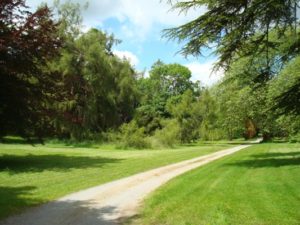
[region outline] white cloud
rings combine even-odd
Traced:
[[[139,60],[137,56],[136,55],[129,51],[124,51],[114,50],[113,53],[117,56],[122,59],[124,59],[124,58],[128,60],[132,66],[136,66],[139,62]]]
[[[128,25],[124,24],[126,25],[122,25],[121,29],[122,33],[126,36],[125,37],[129,38],[133,38],[135,35],[133,31],[132,32],[132,28],[131,30]]]
[[[187,67],[191,70],[192,74],[192,80],[194,81],[198,80],[203,84],[207,86],[210,86],[220,80],[223,76],[223,72],[221,71],[213,71],[213,68],[215,61],[208,61],[203,63],[195,62],[197,61],[193,62],[184,65]]]
[[[109,18],[115,18],[123,24],[127,21],[133,25],[130,29],[138,39],[143,40],[153,27],[158,24],[170,27],[177,26],[197,17],[206,10],[203,8],[193,9],[186,15],[182,12],[179,16],[179,11],[170,10],[171,5],[167,3],[167,0],[113,0],[115,1],[107,0],[89,0],[89,8],[83,12],[84,23],[85,27],[93,27],[101,25],[103,21]],[[42,2],[38,0],[28,0],[26,4],[35,8]],[[71,2],[83,4],[86,1],[79,0],[74,0]],[[53,0],[46,0],[44,1],[50,5],[52,5]],[[128,27],[124,31],[128,33]],[[62,3],[67,1],[65,0],[61,0]]]
[[[149,78],[150,76],[149,70],[145,70],[144,72],[144,76],[145,78]]]

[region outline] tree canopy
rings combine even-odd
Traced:
[[[287,1],[277,0],[266,1],[262,0],[223,1],[209,0],[202,0],[198,1],[180,1],[175,3],[172,7],[188,13],[189,9],[203,7],[207,10],[196,19],[178,27],[167,29],[165,31],[165,36],[185,43],[181,51],[185,55],[201,55],[204,48],[212,48],[215,54],[219,57],[216,65],[216,69],[221,67],[228,71],[233,63],[241,57],[251,58],[248,62],[249,66],[248,71],[254,71],[249,67],[256,67],[256,72],[253,81],[259,84],[264,84],[273,77],[278,75],[283,67],[291,62],[299,55],[300,43],[299,22],[297,16],[297,11],[299,7],[299,0],[291,0]],[[278,103],[277,105],[288,112],[299,113],[299,108],[295,102],[293,96],[298,96],[299,88],[299,83],[296,82],[294,86],[289,88],[277,98]],[[243,76],[253,76],[254,74],[250,72],[246,72]],[[259,57],[260,62],[256,62]]]
[[[1,136],[11,132],[22,136],[31,135],[35,135],[43,133],[43,124],[47,119],[48,113],[45,106],[49,100],[49,96],[53,94],[55,90],[52,88],[56,78],[43,72],[42,68],[46,63],[49,60],[58,53],[61,43],[58,34],[58,24],[52,18],[50,10],[47,6],[41,7],[34,12],[29,12],[23,0],[5,0],[0,2],[0,99],[1,103],[0,108],[0,118]]]
[[[229,66],[231,61],[236,55],[245,54],[254,54],[260,49],[256,48],[259,44],[263,48],[271,48],[276,46],[275,43],[269,40],[268,36],[271,30],[276,30],[279,37],[284,34],[288,29],[296,27],[297,19],[296,11],[300,0],[288,0],[290,1],[274,0],[267,1],[261,0],[224,1],[212,0],[201,0],[199,1],[180,1],[175,3],[174,7],[186,12],[193,8],[205,7],[207,9],[204,14],[192,21],[178,27],[165,30],[165,36],[174,39],[181,41],[187,41],[181,52],[186,55],[197,55],[201,54],[203,48],[210,48],[215,45],[216,52],[220,57],[218,62],[218,66]]]

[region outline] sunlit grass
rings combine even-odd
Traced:
[[[210,224],[232,225],[236,224],[267,225],[294,225],[299,224],[300,218],[300,144],[275,144],[269,143],[256,145],[226,157],[194,170],[174,179],[162,187],[148,198],[145,203],[145,208],[142,210],[137,223],[150,225],[165,224],[187,225]]]

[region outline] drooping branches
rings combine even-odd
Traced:
[[[288,28],[292,28],[296,18],[295,12],[295,7],[299,2],[299,0],[243,0],[238,1],[234,0],[219,1],[213,0],[200,0],[196,1],[187,1],[175,3],[173,7],[185,12],[193,8],[205,7],[207,12],[192,21],[176,28],[166,29],[164,35],[168,38],[186,42],[181,52],[185,55],[197,55],[202,54],[204,48],[208,48],[213,44],[217,45],[215,51],[219,57],[217,67],[221,67],[228,68],[232,60],[236,55],[253,54],[259,50],[257,46],[265,45],[265,49],[275,47],[275,43],[270,42],[267,37],[270,29],[277,29],[279,36],[284,35]]]

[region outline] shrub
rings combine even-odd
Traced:
[[[121,137],[117,130],[109,129],[111,130],[105,131],[107,132],[102,132],[101,135],[102,142],[107,143],[116,143],[120,142],[120,137]]]
[[[129,123],[121,125],[120,132],[120,143],[121,147],[126,148],[131,147],[139,149],[145,148],[149,148],[152,146],[151,145],[144,132],[144,128],[139,128],[134,120]]]
[[[163,146],[173,147],[175,145],[179,143],[180,137],[180,128],[178,123],[177,120],[173,119],[174,120],[167,120],[163,121],[163,129],[159,130],[156,131],[154,137],[153,136],[154,141],[154,145]]]
[[[300,133],[293,135],[289,138],[289,142],[292,143],[299,143],[300,141]]]
[[[200,139],[206,141],[214,141],[228,138],[224,130],[217,128],[208,128],[204,126],[201,126],[200,129]],[[232,139],[234,137],[229,137],[229,139]]]

